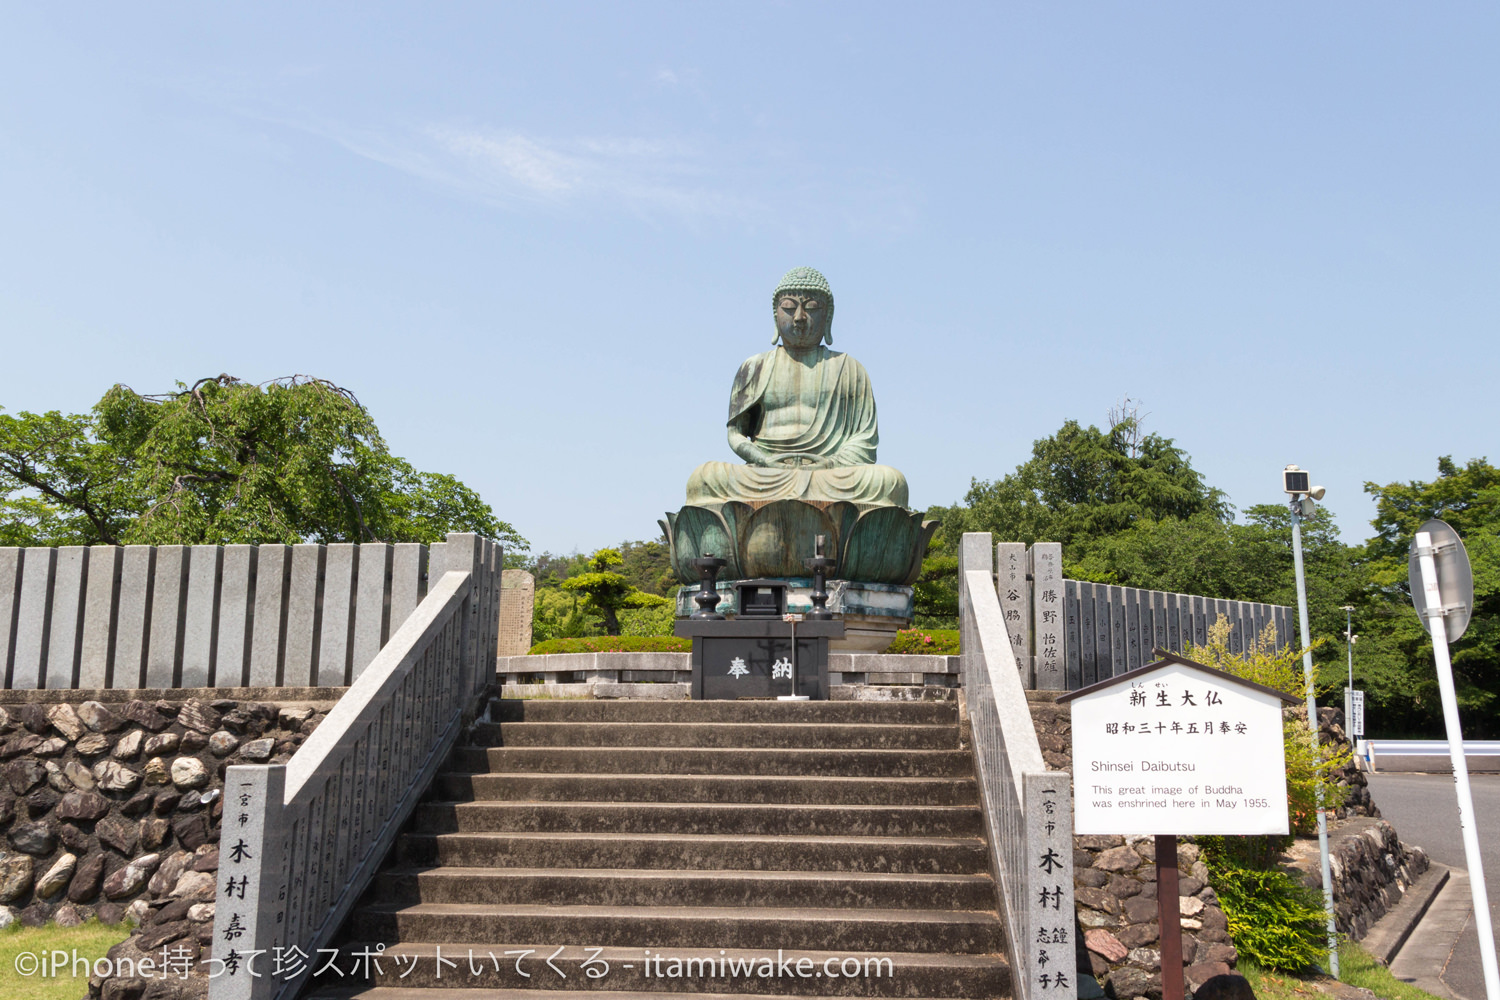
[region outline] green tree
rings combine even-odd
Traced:
[[[147,396],[116,384],[87,415],[35,414],[0,415],[0,542],[7,544],[191,544],[398,541],[439,541],[448,531],[474,531],[523,551],[528,543],[471,490],[451,475],[421,472],[389,451],[369,413],[350,392],[328,381],[298,376],[255,386],[223,374],[163,395]]]
[[[1054,436],[1034,442],[1032,458],[998,481],[974,480],[962,504],[942,511],[946,544],[953,548],[963,531],[990,531],[996,538],[1031,543],[1041,539],[1063,543],[1065,564],[1082,560],[1099,540],[1138,523],[1170,517],[1185,519],[1202,514],[1226,521],[1232,514],[1222,492],[1206,485],[1186,454],[1170,440],[1155,434],[1140,435],[1137,420],[1128,417],[1105,431],[1069,420]]]
[[[1206,485],[1186,454],[1168,438],[1142,432],[1138,417],[1121,414],[1106,431],[1070,420],[1054,435],[1034,442],[1031,458],[999,481],[973,480],[962,504],[930,508],[926,516],[943,524],[929,549],[916,590],[917,624],[926,627],[957,627],[957,545],[963,533],[990,531],[995,539],[1031,543],[1040,540],[1062,542],[1065,572],[1072,578],[1093,580],[1109,571],[1096,565],[1102,557],[1095,551],[1105,539],[1134,526],[1170,518],[1225,523],[1233,514],[1222,492]]]
[[[1451,647],[1455,687],[1466,737],[1500,738],[1500,470],[1480,457],[1460,467],[1447,455],[1438,460],[1438,476],[1433,481],[1364,485],[1377,501],[1376,536],[1367,544],[1366,555],[1371,584],[1355,607],[1355,630],[1360,636],[1355,655],[1356,683],[1366,688],[1372,706],[1366,717],[1393,731],[1435,735],[1443,731],[1431,640],[1412,609],[1407,549],[1422,522],[1439,517],[1452,525],[1464,541],[1474,574],[1475,606],[1466,634]]]
[[[1295,577],[1290,511],[1284,504],[1263,504],[1247,508],[1244,523],[1223,520],[1206,514],[1139,521],[1119,533],[1099,539],[1069,571],[1075,578],[1134,587],[1205,595],[1220,598],[1296,606]],[[1345,618],[1341,607],[1358,598],[1369,580],[1358,549],[1343,544],[1331,513],[1321,508],[1302,527],[1311,629],[1315,635],[1332,636],[1344,631]],[[1321,655],[1333,657],[1337,652],[1330,649]]]
[[[667,597],[675,595],[678,584],[670,563],[670,548],[665,542],[658,540],[622,542],[618,549],[622,559],[620,571],[634,586],[646,593]]]
[[[616,637],[622,633],[619,612],[625,609],[653,608],[670,606],[670,602],[664,597],[643,592],[630,582],[626,576],[612,569],[624,562],[618,550],[605,548],[598,551],[590,557],[588,571],[568,578],[560,584],[562,590],[576,593],[587,598],[590,605],[602,618],[606,634]]]

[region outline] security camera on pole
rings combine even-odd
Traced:
[[[1463,542],[1451,526],[1435,518],[1422,524],[1409,548],[1409,580],[1414,606],[1431,638],[1455,784],[1462,838],[1470,877],[1474,922],[1478,935],[1488,1000],[1500,1000],[1500,981],[1487,892],[1450,659],[1449,643],[1458,640],[1467,628],[1474,604],[1472,572]]]
[[[1316,509],[1314,501],[1322,499],[1326,492],[1323,486],[1310,486],[1310,474],[1294,465],[1288,465],[1283,472],[1284,490],[1290,497],[1289,506],[1292,518],[1293,548],[1304,669],[1307,712],[1314,755],[1319,755],[1319,727],[1314,688],[1314,677],[1300,526],[1303,520],[1314,516]],[[1319,783],[1317,790],[1317,816],[1321,869],[1329,955],[1329,972],[1336,979],[1340,975],[1330,859],[1323,788]]]

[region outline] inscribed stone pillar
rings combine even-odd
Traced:
[[[1033,582],[1034,631],[1036,655],[1035,688],[1041,690],[1067,690],[1064,649],[1063,588],[1061,544],[1053,542],[1038,542],[1031,547],[1031,570]]]
[[[996,545],[997,589],[1003,615],[1023,684],[1027,688],[1034,688],[1030,638],[1030,588],[1027,578],[1028,559],[1024,542],[1001,542]]]
[[[498,629],[497,656],[526,655],[532,644],[532,633],[535,581],[528,571],[517,569],[507,569],[502,572]]]

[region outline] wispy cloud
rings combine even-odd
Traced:
[[[362,131],[333,127],[312,128],[356,154],[496,206],[518,208],[527,205],[578,209],[609,208],[647,215],[664,213],[691,218],[734,217],[753,211],[753,204],[744,197],[725,193],[726,180],[712,169],[705,154],[693,144],[625,136],[599,136],[558,139],[507,131],[455,125],[431,125],[403,131]]]

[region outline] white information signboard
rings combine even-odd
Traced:
[[[1360,690],[1349,689],[1349,701],[1346,712],[1348,727],[1348,736],[1357,737],[1365,735],[1364,710],[1364,692]]]
[[[1163,659],[1059,698],[1071,704],[1075,833],[1084,834],[1188,835],[1193,834],[1284,834],[1288,832],[1282,707],[1296,701],[1271,689],[1167,653]]]

